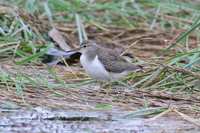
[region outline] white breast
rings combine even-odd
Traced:
[[[82,54],[80,58],[80,61],[82,65],[86,72],[87,73],[92,77],[98,80],[110,80],[111,76],[110,78],[109,74],[106,70],[102,63],[99,61],[97,56],[93,59],[95,60],[88,60],[84,54]]]

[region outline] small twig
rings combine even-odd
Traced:
[[[95,22],[96,21],[90,21],[91,24],[104,31],[109,32],[110,30],[104,27],[100,24]]]
[[[20,41],[16,41],[14,42],[2,43],[0,46],[0,48],[5,47],[7,47],[11,45],[17,45],[21,42]]]
[[[13,55],[13,61],[16,54],[17,50],[20,46],[20,42],[17,42],[17,44],[14,50]]]
[[[193,31],[199,27],[200,25],[200,15],[196,20],[191,26],[191,28],[190,28],[186,31],[179,35],[175,42],[169,45],[166,49],[167,50],[168,50],[173,47],[187,36]]]
[[[88,39],[87,32],[86,34],[85,28],[81,20],[80,21],[81,29],[84,41],[87,41]]]
[[[167,47],[171,47],[171,45],[173,45],[176,41],[176,40],[180,35],[182,32],[181,30],[180,32],[175,35],[172,39],[173,40],[170,40],[169,44],[168,42],[169,46]]]
[[[179,115],[185,120],[196,125],[200,127],[200,120],[198,120],[188,116],[189,115],[184,114],[180,112],[175,109],[173,109],[171,110],[175,112]]]
[[[79,40],[79,44],[82,44],[83,42],[83,34],[81,30],[81,26],[80,22],[81,24],[80,19],[78,14],[75,14],[76,20],[76,25],[77,27]]]
[[[62,59],[64,63],[69,69],[72,74],[77,78],[75,79],[79,79],[79,78],[73,71],[69,65],[66,61],[64,57],[62,57]]]
[[[162,73],[165,68],[161,66],[162,67],[160,67],[155,71],[152,73],[150,77],[152,77],[148,79],[148,81],[143,84],[142,87],[143,88],[149,85],[158,78],[161,73]]]
[[[164,67],[174,70],[178,72],[179,72],[183,73],[188,74],[196,78],[200,79],[200,74],[193,72],[188,69],[178,67],[174,66],[166,65],[162,64]]]
[[[170,108],[166,110],[155,116],[151,118],[147,119],[147,121],[153,121],[165,115],[166,114],[167,114],[172,111]]]
[[[163,18],[167,20],[167,21],[171,20],[174,21],[188,24],[192,24],[193,22],[190,20],[182,19],[174,16],[170,16],[165,14],[158,14],[159,17],[158,18],[162,17]]]
[[[147,38],[139,38],[139,39],[135,41],[127,47],[124,51],[125,52],[123,52],[119,55],[121,56],[125,53],[132,47],[134,46],[140,41],[151,39],[153,38],[149,38],[145,37]]]
[[[44,8],[49,21],[52,27],[54,27],[52,16],[52,14],[50,9],[48,5],[48,0],[45,0],[43,4],[44,4]]]
[[[156,11],[155,16],[150,27],[150,30],[154,30],[153,29],[156,23],[156,21],[158,17],[160,10],[160,5],[159,5]]]
[[[127,47],[124,51],[125,52],[122,52],[120,56],[121,56],[125,53],[132,47],[138,43],[138,42],[142,40],[138,40],[134,42]]]

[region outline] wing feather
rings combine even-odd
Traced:
[[[140,69],[141,68],[127,61],[117,53],[116,52],[109,49],[106,49],[100,48],[97,50],[97,54],[99,59],[102,63],[107,71],[116,73],[120,73],[126,71],[132,71]]]

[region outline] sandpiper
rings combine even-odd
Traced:
[[[128,73],[142,70],[143,69],[139,66],[133,64],[124,59],[120,54],[116,52],[111,49],[105,48],[98,45],[95,42],[89,41],[82,43],[80,50],[81,54],[80,60],[81,64],[85,70],[91,77],[97,80],[104,81],[114,81],[119,79],[127,75]]]

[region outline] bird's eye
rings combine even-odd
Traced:
[[[86,45],[81,45],[81,48],[86,48]]]

